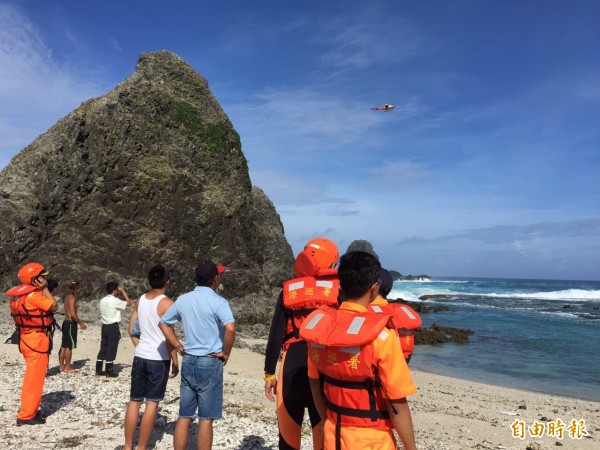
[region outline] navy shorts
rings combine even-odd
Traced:
[[[77,329],[78,331],[77,323],[71,320],[64,320],[61,330],[62,331],[62,335],[61,348],[72,349],[76,348],[77,344]]]
[[[130,401],[140,401],[145,400],[159,402],[163,400],[165,395],[166,387],[169,376],[170,360],[149,360],[135,356],[133,361],[131,375]]]
[[[223,395],[223,363],[220,359],[213,357],[202,357],[185,354],[183,358],[181,374],[180,393],[180,402],[179,417],[183,418],[214,419],[218,419],[222,418]]]

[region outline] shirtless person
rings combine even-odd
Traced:
[[[77,315],[78,306],[77,297],[80,291],[80,283],[77,281],[69,281],[69,294],[65,297],[64,304],[64,311],[65,319],[62,326],[62,341],[59,353],[59,364],[61,373],[77,373],[78,371],[71,366],[72,349],[76,348],[77,342],[77,324],[80,329],[84,330],[88,327]]]

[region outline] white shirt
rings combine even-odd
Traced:
[[[121,300],[114,296],[109,294],[100,300],[99,304],[99,308],[101,317],[102,324],[107,325],[115,323],[119,323],[121,319],[121,313],[120,311],[125,309],[127,305],[126,302]]]
[[[167,346],[166,339],[158,325],[160,318],[157,311],[158,304],[166,295],[159,295],[152,299],[147,299],[144,293],[140,298],[138,305],[138,317],[140,333],[140,339],[139,343],[135,348],[134,356],[150,360],[170,360],[170,355]]]

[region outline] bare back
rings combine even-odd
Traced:
[[[65,320],[72,320],[77,317],[77,301],[76,296],[70,293],[65,297],[64,302],[64,308]]]

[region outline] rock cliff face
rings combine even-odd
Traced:
[[[99,298],[107,281],[117,278],[135,296],[146,290],[146,274],[151,264],[162,263],[173,270],[175,279],[175,295],[193,287],[193,270],[199,259],[210,258],[223,264],[229,269],[223,278],[224,295],[238,299],[238,311],[251,298],[268,298],[271,306],[273,293],[292,272],[293,256],[274,206],[260,189],[252,187],[239,136],[208,88],[208,83],[177,55],[164,51],[141,54],[134,73],[107,95],[87,101],[22,150],[0,174],[0,287],[5,288],[19,283],[15,273],[21,264],[31,261],[41,261],[58,280],[78,279],[82,281],[82,298]]]

